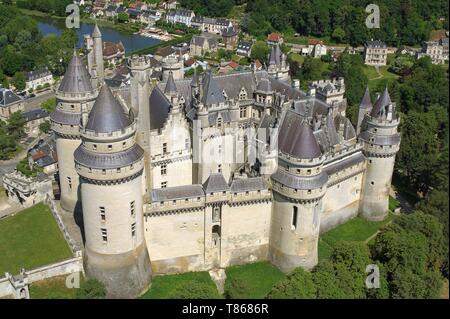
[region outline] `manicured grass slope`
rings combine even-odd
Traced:
[[[141,298],[146,299],[169,299],[173,298],[177,293],[177,291],[180,287],[188,285],[194,282],[199,282],[205,285],[210,287],[214,290],[217,291],[215,284],[210,277],[208,272],[191,272],[187,273],[173,275],[155,276],[152,280],[151,289],[145,293]],[[219,295],[217,292],[217,298]]]
[[[385,220],[377,222],[368,221],[358,216],[347,222],[321,235],[319,241],[319,261],[328,258],[332,251],[334,244],[339,241],[348,241],[365,242],[371,238],[379,229],[391,221],[394,215],[389,215]]]
[[[233,266],[226,269],[227,279],[225,283],[225,290],[230,289],[230,280],[235,280],[242,283],[242,287],[245,287],[245,291],[241,291],[239,294],[239,298],[257,299],[265,298],[275,283],[284,278],[284,274],[274,266],[268,262],[259,262],[255,263],[238,266]]]
[[[75,299],[76,297],[77,289],[70,289],[66,287],[66,276],[60,276],[32,283],[30,286],[30,295],[31,299]],[[80,285],[83,280],[83,276],[80,276]]]
[[[28,270],[63,260],[72,257],[71,252],[53,217],[49,208],[43,204],[38,204],[16,214],[16,215],[0,220],[0,274],[7,272],[17,274],[22,267]]]

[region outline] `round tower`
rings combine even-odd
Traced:
[[[318,244],[320,225],[320,214],[322,207],[322,199],[325,193],[328,176],[323,170],[324,157],[309,124],[294,112],[288,111],[279,132],[278,143],[278,167],[276,172],[271,176],[273,193],[273,208],[271,226],[270,247],[269,251],[271,262],[284,272],[288,272],[297,267],[302,267],[306,269],[311,269],[318,263]]]
[[[386,88],[373,107],[364,117],[360,126],[361,130],[359,137],[364,146],[363,151],[368,160],[366,171],[364,175],[360,206],[360,211],[363,217],[369,220],[379,221],[384,219],[388,213],[388,209],[389,195],[396,154],[399,149],[401,139],[397,129],[400,121],[399,115],[396,112],[395,104],[391,100],[387,88]]]
[[[151,277],[151,265],[144,238],[143,219],[142,177],[144,166],[144,151],[135,141],[137,125],[136,121],[128,117],[105,83],[103,86],[88,118],[84,119],[81,127],[82,143],[75,152],[75,163],[77,171],[81,178],[81,196],[84,220],[86,268],[88,276],[96,278],[105,284],[110,298],[134,298],[149,288]]]
[[[103,49],[102,35],[99,28],[97,24],[96,24],[93,31],[92,35],[93,41],[93,47],[95,60],[96,70],[99,82],[99,83],[103,83],[104,77],[105,77],[104,70]]]
[[[56,146],[58,157],[58,161],[60,188],[61,195],[60,198],[62,208],[68,211],[74,212],[79,204],[79,177],[75,169],[73,153],[81,142],[79,127],[82,112],[88,112],[92,106],[96,98],[97,92],[92,86],[88,71],[82,59],[75,54],[69,64],[63,79],[59,87],[56,91],[57,106],[50,116],[51,126],[56,136]]]
[[[165,82],[168,80],[170,72],[171,73],[173,73],[173,76],[175,80],[179,80],[184,78],[184,69],[183,71],[184,65],[183,59],[182,57],[178,58],[175,56],[169,56],[162,60],[162,81]]]

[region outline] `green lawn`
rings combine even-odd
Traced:
[[[15,215],[0,220],[0,274],[7,272],[17,274],[22,267],[28,270],[63,260],[71,257],[72,253],[52,215],[50,209],[45,205],[41,203],[20,212]]]
[[[76,297],[77,289],[70,289],[66,287],[66,276],[60,276],[32,283],[30,286],[30,299],[75,299]],[[80,275],[80,285],[83,280],[83,276]]]
[[[339,241],[350,241],[365,242],[379,230],[383,226],[390,222],[394,216],[390,214],[385,220],[377,222],[368,221],[363,218],[358,216],[347,222],[321,235],[319,241],[319,249],[318,247],[319,260],[328,258],[332,251],[334,244]]]
[[[212,280],[208,272],[190,272],[188,273],[172,275],[157,276],[153,277],[151,286],[150,290],[145,293],[141,298],[144,299],[172,299],[174,295],[176,295],[178,289],[183,286],[184,287],[192,282],[199,282],[207,286],[212,290],[213,288],[217,293],[217,298],[220,297],[217,291],[216,285]]]
[[[254,299],[263,299],[269,292],[274,284],[286,276],[274,266],[268,262],[258,262],[256,263],[230,267],[225,270],[227,277],[225,284],[225,291],[231,289],[230,284],[231,280],[238,282],[241,288],[239,292],[235,294],[240,296],[238,298]]]
[[[364,72],[366,75],[369,81],[368,83],[371,90],[374,90],[380,87],[380,83],[386,83],[392,82],[398,79],[399,76],[395,74],[388,71],[389,66],[383,66],[379,68],[380,74],[378,74],[374,66],[366,66],[368,65],[364,66]],[[381,73],[381,78],[380,76]]]

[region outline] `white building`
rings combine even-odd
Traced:
[[[52,73],[49,71],[47,67],[43,68],[32,71],[26,73],[26,90],[29,91],[31,90],[34,91],[38,88],[42,88],[45,84],[52,85],[54,80],[53,77]]]
[[[167,22],[174,24],[178,23],[183,24],[189,27],[191,26],[191,21],[194,17],[195,15],[193,11],[191,10],[183,9],[179,9],[177,10],[171,11],[167,14],[166,19]]]
[[[433,64],[445,64],[445,62],[449,60],[448,47],[449,47],[448,38],[443,38],[438,41],[425,41],[422,47],[422,51],[417,54],[417,58],[420,58],[424,56],[429,56],[431,59]]]
[[[364,57],[366,65],[379,66],[385,66],[387,63],[387,57],[388,51],[387,47],[385,43],[381,41],[372,39],[372,40],[366,42],[364,46]]]

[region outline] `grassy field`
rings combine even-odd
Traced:
[[[233,266],[226,269],[227,279],[225,283],[225,291],[229,286],[229,280],[235,279],[242,283],[242,287],[245,287],[245,291],[240,292],[241,298],[256,299],[260,299],[265,297],[270,291],[274,284],[286,276],[274,266],[268,262],[259,262],[255,263],[238,266]]]
[[[331,254],[334,244],[339,241],[349,241],[366,242],[382,227],[391,221],[393,217],[391,214],[383,221],[376,222],[368,221],[358,216],[347,222],[321,235],[319,241],[319,260],[327,259]]]
[[[374,66],[366,66],[368,65],[364,66],[364,72],[368,79],[369,89],[373,90],[379,88],[381,82],[382,83],[387,83],[392,82],[398,79],[399,76],[395,74],[388,71],[389,66],[383,66],[379,68],[379,74],[376,70]]]
[[[75,299],[76,295],[77,289],[70,289],[66,287],[66,276],[60,276],[32,283],[30,286],[30,299]],[[80,274],[80,284],[83,280],[83,278]]]
[[[150,290],[145,293],[141,298],[144,299],[171,299],[176,294],[178,289],[182,286],[188,285],[192,282],[199,282],[203,283],[208,286],[217,291],[217,289],[208,272],[190,272],[186,273],[173,275],[155,276],[152,280],[152,284]],[[217,292],[217,298],[219,295]]]
[[[0,274],[7,272],[17,274],[22,267],[28,270],[70,258],[72,254],[60,230],[53,217],[49,208],[43,204],[37,204],[14,215],[0,220]]]

